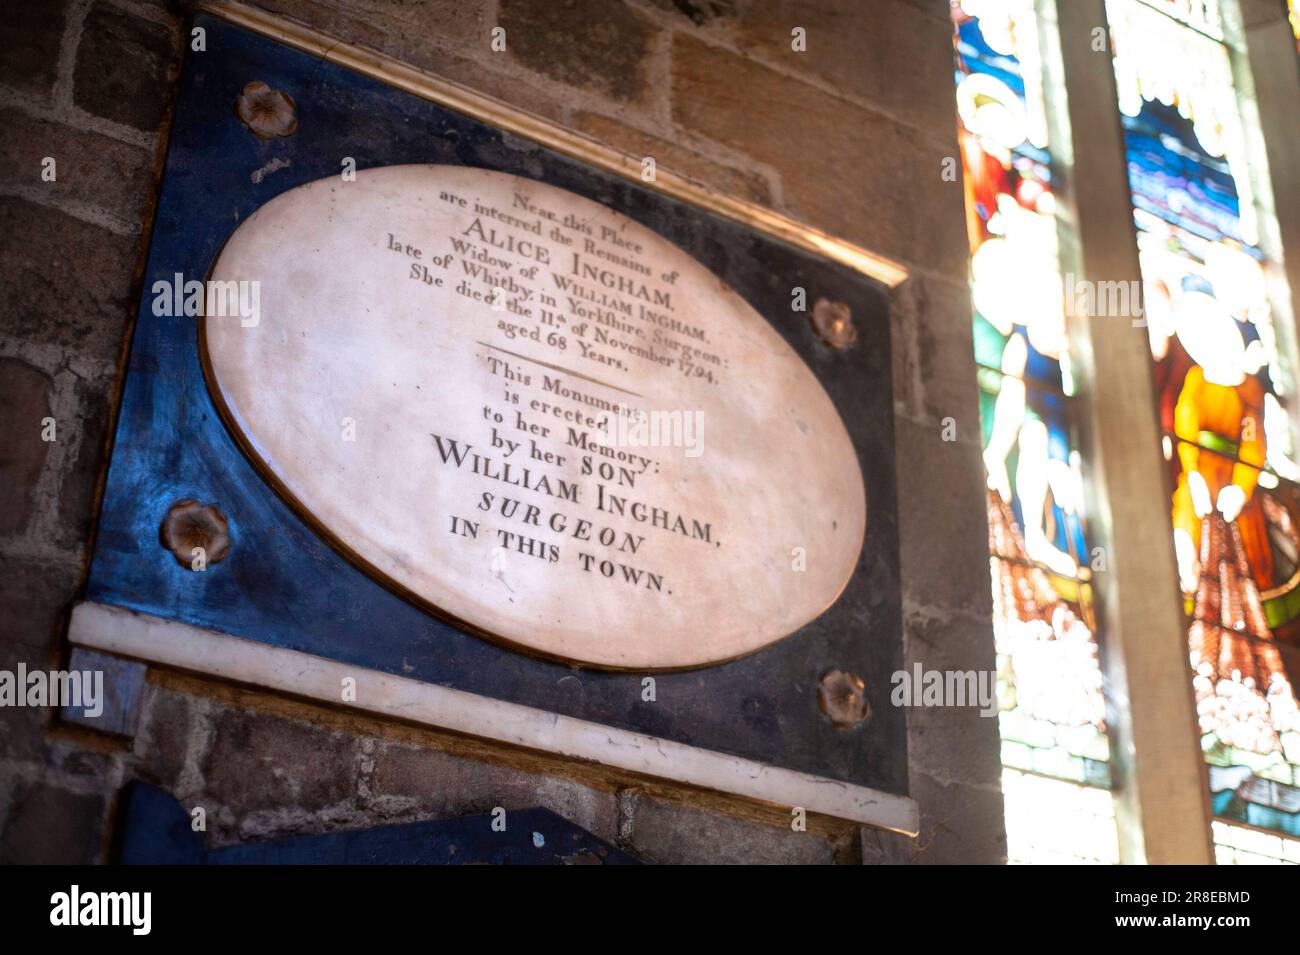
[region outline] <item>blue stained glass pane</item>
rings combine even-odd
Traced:
[[[1138,116],[1123,116],[1130,185],[1137,206],[1202,238],[1216,241],[1227,239],[1247,245],[1241,233],[1240,204],[1236,184],[1224,159],[1212,156],[1203,148],[1194,133],[1190,122],[1174,105],[1145,100]]]

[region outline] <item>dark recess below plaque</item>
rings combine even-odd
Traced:
[[[890,705],[891,675],[901,667],[901,623],[888,304],[884,288],[865,276],[732,222],[216,18],[198,16],[207,33],[207,51],[188,54],[184,66],[86,599],[191,623],[261,642],[899,794],[907,792],[905,711]],[[204,384],[194,319],[154,317],[151,310],[153,282],[205,277],[226,238],[254,211],[281,192],[342,171],[345,156],[359,168],[410,163],[456,164],[500,170],[542,181],[603,203],[657,231],[722,277],[762,314],[811,368],[840,412],[858,452],[868,498],[867,534],[858,566],[843,595],[824,615],[789,637],[746,658],[698,670],[656,674],[656,701],[642,702],[642,674],[593,671],[537,659],[488,643],[412,606],[357,569],[306,526],[257,474],[225,429]],[[183,569],[159,543],[159,526],[171,503],[184,497],[217,504],[229,519],[234,546],[228,558],[199,574]],[[234,103],[245,84],[256,79],[289,93],[297,103],[297,133],[267,143],[254,138],[235,115]],[[872,715],[851,730],[837,729],[818,709],[820,677],[832,669],[848,670],[863,680]],[[860,336],[847,352],[832,352],[791,304],[793,287],[806,288],[809,306],[820,297],[848,304]],[[254,183],[251,174],[277,159],[285,162]],[[756,433],[753,453],[763,454],[764,436]],[[611,639],[617,639],[619,620],[609,620]]]

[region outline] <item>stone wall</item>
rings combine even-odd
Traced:
[[[956,156],[947,0],[322,0],[262,0],[257,6],[475,88],[726,192],[760,202],[903,263],[912,275],[894,294],[895,403],[908,666],[992,669],[983,485],[967,292],[961,183],[943,180],[943,159]],[[650,861],[997,862],[1005,857],[996,723],[968,709],[913,710],[909,718],[910,789],[922,808],[922,835],[915,841],[814,817],[806,833],[791,832],[788,815],[576,765],[154,669],[148,674],[136,738],[125,742],[63,724],[36,710],[8,709],[0,722],[0,861],[92,861],[107,858],[116,793],[129,778],[147,778],[206,811],[214,846],[279,834],[544,805]],[[0,669],[56,665],[65,655],[66,616],[84,580],[94,523],[182,47],[185,4],[129,0],[0,0],[0,126],[5,175],[0,186],[0,567]],[[508,49],[493,53],[490,30],[505,27]],[[790,49],[793,28],[806,30],[807,52]],[[40,176],[47,155],[57,162],[54,183]],[[45,417],[56,422],[55,441],[41,440]],[[955,423],[956,441],[944,441],[945,420]]]

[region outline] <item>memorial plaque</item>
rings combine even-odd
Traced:
[[[853,445],[829,397],[795,353],[752,307],[703,266],[650,230],[607,207],[548,185],[494,171],[448,166],[404,166],[361,171],[353,182],[332,178],[301,186],[270,201],[235,232],[215,265],[213,283],[261,283],[258,322],[208,318],[204,339],[212,384],[248,449],[300,509],[369,570],[476,629],[532,651],[584,664],[645,669],[696,666],[740,656],[798,629],[833,603],[854,570],[864,534],[864,491]],[[791,572],[800,553],[813,555],[802,572]]]
[[[84,602],[74,610],[68,638],[76,646],[576,760],[602,764],[629,779],[656,778],[913,833],[904,711],[889,702],[902,654],[888,284],[902,273],[861,250],[757,207],[710,194],[660,168],[654,182],[641,180],[641,161],[254,9],[196,15],[207,45],[184,62]]]

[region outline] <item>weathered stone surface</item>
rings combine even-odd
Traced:
[[[542,775],[453,754],[392,743],[381,743],[374,757],[375,765],[369,783],[373,806],[429,818],[443,818],[486,813],[499,806],[507,810],[544,806],[603,839],[612,840],[617,836],[617,803],[613,792],[596,790],[572,781]]]
[[[48,459],[52,443],[43,439],[44,419],[50,416],[52,381],[45,373],[15,358],[0,358],[0,486],[5,490],[0,496],[0,536],[20,533],[27,527],[35,508],[35,488]]]
[[[942,80],[953,67],[952,28],[947,22],[935,19],[903,0],[876,0],[866,7],[858,0],[842,0],[812,4],[796,0],[754,0],[735,21],[740,48],[792,71],[820,80],[845,95],[863,98],[901,121],[949,137],[956,123],[953,87]],[[805,30],[806,48],[802,53],[792,48],[792,32],[796,27]]]
[[[199,729],[195,712],[195,698],[154,683],[145,685],[140,726],[134,748],[137,769],[142,777],[174,793],[183,791],[182,775],[186,767],[187,757]]]
[[[864,827],[859,832],[862,865],[904,865],[912,862],[916,849],[914,839],[897,833]]]
[[[74,77],[74,100],[76,105],[92,113],[143,131],[155,131],[161,124],[168,110],[170,87],[178,66],[171,33],[166,26],[122,11],[101,1],[87,14],[78,51]]]
[[[951,22],[951,0],[903,0],[909,5],[919,10],[932,19],[938,20],[947,23]]]
[[[111,414],[107,396],[108,384],[82,380],[77,382],[75,390],[78,410],[76,419],[65,428],[64,437],[71,441],[75,428],[77,444],[76,455],[64,465],[59,493],[58,510],[60,520],[60,532],[64,545],[71,549],[78,549],[86,545],[91,533],[95,510],[94,503],[99,480],[106,458],[106,445]]]
[[[318,810],[351,800],[355,793],[355,738],[340,731],[256,711],[222,708],[214,717],[212,745],[202,762],[206,797],[237,813],[290,808],[308,811]]]
[[[280,16],[290,18],[322,30],[329,30],[337,24],[338,16],[336,8],[339,4],[330,0],[255,0],[253,5]],[[374,7],[375,3],[364,0],[347,0],[346,5],[361,10]],[[372,9],[365,11],[373,16],[377,12]],[[397,5],[389,3],[384,6],[390,9]]]
[[[649,51],[654,31],[650,24],[623,3],[598,0],[571,0],[565,3],[538,4],[529,0],[502,0],[497,23],[506,30],[507,49],[512,57],[529,68],[569,85],[592,89],[622,102],[639,98],[646,83],[644,61]]]
[[[922,425],[896,417],[896,443],[900,530],[900,563],[905,605],[925,606],[987,617],[991,612],[991,590],[987,551],[988,532],[984,491],[986,484],[979,444],[944,440],[941,425]],[[958,434],[973,434],[978,425],[973,407],[957,424]]]
[[[80,782],[82,786],[97,787],[105,783],[113,769],[115,754],[84,749],[79,741],[71,738],[56,738],[47,741],[46,757],[48,764],[65,777],[81,777]]]
[[[17,109],[0,109],[0,124],[7,132],[0,142],[0,160],[16,180],[55,199],[67,199],[101,208],[129,222],[138,221],[151,200],[153,156],[149,151],[102,135],[31,116]],[[44,157],[55,159],[56,179],[50,183],[42,179]]]
[[[50,594],[39,570],[29,563],[0,558],[0,630],[0,670],[15,672],[20,663],[29,670],[50,668],[56,664],[54,635],[61,608],[57,593]],[[50,718],[50,709],[42,707],[11,706],[0,710],[0,758],[37,761],[43,757],[42,733]],[[0,778],[6,771],[0,767]]]
[[[962,191],[946,188],[941,178],[944,158],[958,155],[954,131],[950,145],[874,111],[864,109],[728,51],[678,33],[673,45],[672,106],[674,120],[711,141],[736,145],[781,173],[785,203],[793,214],[811,224],[897,260],[929,269],[960,281],[965,280],[967,252]]]
[[[257,0],[256,6],[303,23],[348,42],[373,49],[422,70],[463,83],[472,88],[548,118],[559,119],[563,109],[509,72],[512,63],[507,52],[495,53],[491,50],[491,26],[484,18],[484,4],[452,0],[342,0],[328,5],[317,0]]]
[[[0,579],[5,583],[0,589],[0,648],[21,647],[30,665],[34,659],[44,660],[52,653],[65,621],[65,613],[77,586],[78,568],[64,564],[50,564],[0,555]]]
[[[662,139],[609,117],[584,111],[575,115],[573,121],[576,128],[592,137],[639,158],[652,157],[658,167],[693,179],[720,192],[766,205],[771,205],[770,188],[761,176],[717,163],[682,145]]]
[[[967,706],[910,707],[907,714],[909,768],[948,781],[996,787],[1000,780],[1000,740],[996,707],[995,660],[991,618],[937,612],[910,614],[905,624],[907,636],[905,666],[910,674],[918,663],[924,671],[971,672],[990,691],[992,699],[991,715],[985,716],[977,700],[967,699]]]
[[[138,239],[116,234],[53,209],[13,197],[0,197],[0,304],[0,332],[25,341],[72,348],[89,359],[113,363],[119,359],[131,306],[129,300]]]
[[[437,76],[460,83],[478,92],[510,104],[516,108],[561,124],[570,110],[563,96],[536,82],[533,76],[505,53],[492,54],[476,49],[477,44],[461,48],[477,53],[478,59],[460,55],[443,47],[440,36],[421,32],[407,37],[403,47],[403,61]]]
[[[449,0],[342,0],[327,3],[322,0],[254,0],[254,5],[279,16],[298,21],[320,31],[381,52],[414,66],[413,47],[428,47],[473,51],[479,44],[486,50],[490,36],[483,20],[483,4]]]
[[[42,760],[44,752],[42,740],[44,730],[47,723],[48,711],[42,708],[16,707],[7,710],[0,724],[0,777],[4,776],[7,771],[2,760],[37,761]],[[3,779],[0,778],[0,803],[3,802]],[[12,669],[13,664],[6,663],[5,668]]]
[[[915,862],[922,864],[960,865],[965,864],[1003,864],[1007,853],[1001,790],[963,785],[944,784],[922,773],[912,772],[910,782],[912,794],[921,807],[921,832],[917,840]]]
[[[15,789],[0,843],[0,864],[88,864],[97,861],[100,852],[101,823],[104,812],[104,800],[101,796],[79,794],[45,784],[20,784]]]
[[[23,92],[46,95],[50,94],[56,78],[59,50],[65,27],[66,0],[47,0],[37,3],[26,0],[1,0],[0,5],[0,19],[5,25],[5,40],[0,45],[0,83]]]
[[[905,665],[909,667],[920,662],[926,669],[989,670],[996,668],[991,615],[982,612],[962,613],[943,608],[913,606],[909,608],[905,620]],[[984,725],[994,725],[998,721],[989,718]]]
[[[680,804],[665,802],[641,796],[633,800],[630,830],[626,838],[629,849],[645,861],[666,864],[834,864],[834,847],[821,835],[766,826]]]
[[[483,10],[486,4],[461,0],[408,0],[398,3],[388,0],[340,0],[335,32],[354,41],[383,50],[404,59],[411,43],[430,38],[450,49],[462,49],[472,56],[479,50],[489,51],[489,25],[483,21]],[[309,22],[319,20],[321,13],[303,11],[299,17]],[[310,5],[297,0],[276,0],[277,4],[304,7]]]
[[[969,288],[966,284],[939,280],[923,275],[915,275],[896,289],[892,295],[891,326],[893,330],[895,397],[903,397],[901,386],[910,389],[906,397],[905,413],[916,419],[938,424],[950,416],[963,425],[977,418],[978,398],[972,336],[972,311]],[[980,440],[977,428],[959,428],[958,438],[969,444]]]

